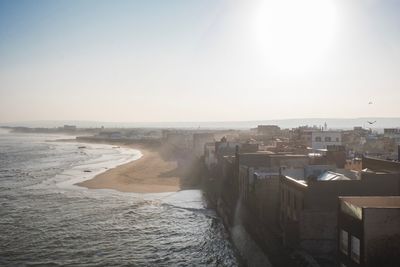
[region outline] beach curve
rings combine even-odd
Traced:
[[[121,192],[144,193],[152,193],[175,192],[180,190],[180,178],[174,173],[178,166],[177,162],[164,159],[156,149],[151,149],[138,145],[129,145],[130,148],[139,150],[142,154],[141,158],[135,160],[108,170],[95,176],[94,178],[75,184],[91,189],[113,189]]]

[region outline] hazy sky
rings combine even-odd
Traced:
[[[210,0],[71,1],[34,1],[0,1],[0,122],[36,120],[59,120],[140,121],[195,121],[250,120],[313,117],[400,116],[400,1],[394,0],[281,0],[277,1],[259,0],[234,1]]]

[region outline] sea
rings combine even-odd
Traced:
[[[148,194],[123,193],[114,190],[98,189],[88,189],[74,184],[89,179],[106,170],[142,157],[140,151],[131,149],[102,144],[89,144],[60,141],[69,137],[59,135],[39,134],[19,134],[0,129],[0,266],[240,266],[239,258],[221,221],[214,211],[207,208],[201,190],[188,190],[168,193]]]

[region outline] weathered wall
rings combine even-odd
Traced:
[[[332,253],[336,250],[337,228],[336,230],[337,219],[336,212],[330,212],[316,211],[306,210],[301,213],[299,222],[299,229],[300,247],[313,254],[321,254]]]
[[[261,180],[255,181],[254,200],[255,207],[257,211],[257,217],[262,221],[268,223],[272,226],[276,226],[278,223],[279,198],[279,176],[273,176],[273,177]]]
[[[305,197],[305,207],[308,209],[323,209],[331,211],[335,210],[337,207],[337,197],[340,196],[383,196],[395,196],[400,194],[400,180],[398,175],[387,174],[383,175],[369,174],[363,174],[362,180],[328,181],[310,182],[308,188],[309,189]]]
[[[369,208],[363,210],[365,247],[364,259],[367,266],[386,266],[400,266],[400,208]]]

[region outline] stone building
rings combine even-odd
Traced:
[[[338,243],[337,243],[340,266],[352,267],[365,266],[371,267],[376,266],[400,266],[400,197],[389,196],[389,197],[376,196],[372,197],[340,197],[338,211]]]
[[[363,166],[368,169],[361,172],[358,179],[352,179],[341,174],[327,176],[323,179],[319,179],[306,181],[300,181],[287,176],[281,176],[280,185],[280,223],[282,230],[282,235],[284,244],[289,247],[302,249],[317,257],[322,256],[331,256],[334,260],[336,251],[337,234],[336,230],[337,224],[337,200],[339,196],[400,196],[400,163],[369,158],[363,158]]]

